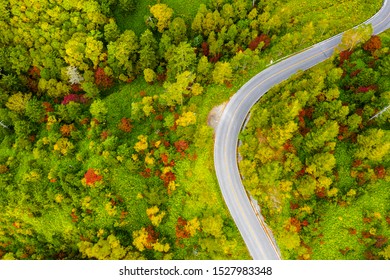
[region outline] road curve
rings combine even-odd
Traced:
[[[299,70],[306,70],[323,61],[331,56],[335,48],[341,42],[341,33],[329,39],[319,43],[280,62],[269,67],[255,76],[250,80],[241,88],[237,92],[231,99],[225,108],[216,131],[214,150],[214,158],[216,173],[223,197],[234,220],[242,236],[253,259],[273,260],[280,259],[277,246],[265,229],[264,225],[256,215],[241,180],[237,162],[237,154],[238,136],[248,113],[253,105],[273,86],[287,79]],[[372,24],[374,29],[374,34],[378,34],[390,28],[390,0],[384,0],[381,10],[370,19],[365,22],[367,24]]]

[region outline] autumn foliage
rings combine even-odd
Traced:
[[[262,50],[263,50],[269,46],[271,41],[270,37],[265,34],[260,34],[262,35],[258,36],[250,42],[248,47],[253,51],[257,48],[260,43],[263,42],[264,44],[261,49]]]
[[[165,186],[168,186],[171,181],[175,181],[176,179],[176,177],[174,173],[170,171],[166,173],[161,175],[160,178],[161,179],[163,180]]]
[[[105,130],[101,132],[100,136],[102,140],[106,140],[109,135],[109,132],[106,130]]]
[[[87,101],[87,99],[83,96],[85,95],[73,94],[69,94],[64,97],[62,102],[61,103],[61,104],[66,105],[71,101],[79,103],[86,103]]]
[[[208,56],[209,54],[209,46],[207,42],[203,42],[202,45],[202,51],[204,56]]]
[[[62,136],[67,137],[69,137],[71,133],[71,132],[76,130],[73,124],[66,125],[66,124],[62,126],[61,125],[60,131],[62,135]]]
[[[37,92],[38,90],[38,80],[40,77],[40,69],[35,66],[28,71],[28,75],[27,84],[29,88],[32,92]]]
[[[44,106],[46,114],[48,112],[53,112],[54,110],[51,104],[52,103],[47,102],[43,102],[42,105]]]
[[[380,37],[376,35],[374,35],[363,45],[363,49],[372,53],[377,50],[381,48],[382,45]]]
[[[103,68],[99,67],[98,67],[95,72],[95,81],[96,85],[105,89],[110,88],[113,84],[113,78],[109,77],[105,72]]]
[[[153,228],[151,225],[146,228],[146,232],[148,233],[147,237],[146,242],[147,243],[145,247],[148,249],[150,249],[152,248],[152,244],[156,243],[159,235]]]
[[[222,55],[223,54],[219,53],[217,54],[212,57],[211,56],[209,60],[211,63],[215,63],[219,61],[222,56]]]
[[[97,174],[93,168],[89,168],[87,172],[86,172],[84,176],[86,184],[90,186],[93,185],[97,182],[101,181],[103,178],[102,176]]]
[[[345,61],[349,60],[353,52],[354,51],[345,50],[341,52],[340,51],[339,58],[339,66],[342,66],[343,65]]]
[[[190,236],[190,232],[186,230],[187,221],[181,217],[179,217],[177,221],[176,228],[175,227],[176,232],[176,236],[178,239],[189,238]]]
[[[118,126],[118,127],[120,130],[125,132],[128,133],[132,131],[133,125],[131,124],[131,120],[128,118],[122,118]]]
[[[179,140],[175,142],[174,145],[178,153],[181,153],[183,156],[186,149],[187,150],[189,146],[188,142],[187,142],[184,140]]]

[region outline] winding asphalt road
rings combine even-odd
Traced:
[[[271,260],[280,259],[277,246],[274,242],[271,235],[267,231],[261,219],[257,217],[248,197],[241,180],[237,162],[237,154],[238,136],[248,113],[253,105],[273,86],[287,79],[299,70],[306,70],[323,61],[331,56],[335,48],[341,42],[341,33],[329,39],[319,43],[304,51],[297,54],[269,67],[255,76],[242,87],[231,99],[225,108],[216,131],[214,153],[215,168],[219,184],[224,198],[230,212],[242,236],[253,259],[258,259]],[[374,34],[378,34],[390,28],[390,0],[385,0],[380,11],[365,23],[369,24],[371,23],[374,29]]]

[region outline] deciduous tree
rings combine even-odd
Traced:
[[[226,82],[226,81],[230,81],[232,78],[232,70],[229,62],[217,62],[214,69],[212,73],[213,79],[213,81],[217,84],[222,84]]]
[[[164,29],[168,28],[171,18],[173,14],[173,9],[172,9],[165,4],[158,3],[158,4],[153,5],[150,9],[151,14],[157,19],[157,28],[160,33],[161,33],[165,30]]]

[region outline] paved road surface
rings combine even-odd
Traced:
[[[223,113],[216,132],[214,151],[215,168],[218,180],[224,199],[253,259],[281,259],[278,250],[271,237],[267,233],[262,223],[255,214],[241,180],[237,162],[237,152],[238,136],[245,119],[251,108],[258,100],[262,96],[273,86],[287,79],[299,70],[306,70],[330,57],[334,50],[341,40],[341,35],[337,35],[308,49],[271,66],[255,76],[240,89],[230,100]],[[385,0],[381,9],[378,13],[365,23],[371,23],[374,28],[374,33],[377,34],[382,32],[390,27],[390,0]]]

